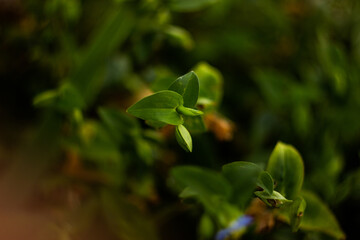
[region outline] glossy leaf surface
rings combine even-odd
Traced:
[[[186,115],[184,116],[194,117],[198,116],[203,115],[203,112],[195,109],[189,108],[183,106],[179,106],[176,110],[181,114]]]
[[[184,106],[189,108],[193,108],[197,102],[199,93],[199,81],[197,75],[192,71],[180,77],[172,83],[169,89],[178,93],[182,96],[183,96]]]
[[[182,125],[178,125],[177,127],[176,125],[176,131],[175,133],[177,141],[182,148],[186,151],[188,152],[192,152],[193,145],[192,144],[192,139],[190,134],[186,128]]]
[[[178,125],[183,123],[183,120],[181,116],[176,110],[177,107],[183,104],[183,100],[182,96],[175,92],[174,91],[164,90],[144,98],[139,101],[130,107],[127,111],[129,113],[136,117],[143,119],[143,120],[158,121],[173,125]]]

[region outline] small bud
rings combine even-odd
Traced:
[[[188,152],[192,152],[192,139],[190,134],[186,128],[182,125],[178,125],[177,127],[176,125],[176,129],[175,133],[177,141],[182,148],[186,151]]]
[[[177,112],[186,116],[198,116],[203,114],[203,112],[192,108],[188,108],[183,106],[180,106],[176,108]]]

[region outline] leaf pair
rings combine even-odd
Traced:
[[[293,231],[297,231],[300,228],[306,230],[316,230],[327,234],[342,240],[345,236],[334,216],[324,203],[313,194],[309,192],[302,190],[302,186],[304,175],[304,168],[301,156],[293,146],[279,142],[275,147],[268,162],[267,171],[263,171],[258,165],[250,162],[240,161],[227,164],[223,166],[221,174],[198,167],[183,166],[174,168],[171,173],[177,183],[186,188],[180,196],[184,198],[190,197],[199,199],[204,205],[207,210],[214,212],[217,218],[221,219],[221,212],[217,212],[221,208],[213,200],[213,196],[220,198],[234,211],[234,207],[241,212],[245,211],[249,203],[253,196],[256,186],[261,187],[262,191],[256,191],[254,194],[269,206],[277,208],[278,217],[289,223]]]
[[[136,117],[140,118],[147,121],[156,126],[162,126],[165,124],[176,125],[176,138],[180,145],[187,151],[192,151],[192,143],[191,136],[187,129],[182,125],[184,122],[184,117],[195,117],[201,115],[202,112],[194,108],[198,99],[199,91],[199,81],[197,75],[192,71],[175,80],[171,85],[168,90],[163,90],[142,99],[130,107],[127,111],[129,113]]]
[[[178,125],[184,122],[182,115],[190,116],[194,116],[202,114],[200,111],[193,109],[197,101],[199,92],[199,82],[195,72],[190,72],[180,77],[167,89],[169,90],[160,91],[142,99],[130,107],[127,111],[136,117],[150,121],[156,121],[172,125]]]

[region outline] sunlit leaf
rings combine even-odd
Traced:
[[[185,107],[183,106],[178,106],[176,110],[181,114],[183,114],[185,116],[194,117],[198,116],[203,115],[203,112],[199,110],[194,109]]]
[[[189,108],[193,108],[195,105],[198,99],[199,91],[199,81],[197,75],[192,71],[180,77],[173,82],[169,88],[169,89],[178,93],[182,96],[183,96],[184,106]]]
[[[144,98],[139,101],[127,109],[127,112],[131,114],[136,117],[143,119],[143,120],[158,121],[174,125],[178,125],[183,123],[183,120],[181,116],[176,110],[177,107],[183,104],[183,100],[182,96],[175,92],[174,91],[164,90]]]
[[[192,139],[190,134],[186,128],[182,125],[177,125],[176,128],[175,133],[177,141],[182,148],[186,151],[188,152],[192,152],[192,147],[193,147],[192,143]]]

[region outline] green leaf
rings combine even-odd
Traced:
[[[289,200],[287,199],[277,191],[273,191],[272,194],[268,194],[267,192],[263,191],[257,191],[253,193],[257,196],[264,202],[269,206],[274,207],[279,207],[285,203],[292,202],[292,200]]]
[[[190,198],[195,197],[199,194],[195,191],[191,189],[193,188],[187,187],[185,188],[184,188],[182,192],[179,195],[180,198]]]
[[[335,217],[331,211],[326,205],[326,204],[319,199],[315,194],[308,191],[302,191],[302,196],[306,202],[306,210],[300,225],[301,229],[309,231],[317,231],[322,232],[331,236],[338,239],[345,239],[345,235]]]
[[[131,114],[136,117],[140,118],[144,120],[154,121],[158,121],[173,125],[178,125],[183,123],[183,120],[180,114],[176,110],[177,107],[183,104],[183,100],[182,96],[175,92],[174,91],[164,90],[144,98],[139,101],[127,109],[127,112]]]
[[[274,185],[273,180],[271,176],[268,172],[264,171],[262,171],[258,179],[258,183],[257,183],[259,187],[263,188],[265,192],[266,192],[270,195],[272,194],[274,189]]]
[[[202,104],[205,107],[211,107],[215,108],[220,105],[223,93],[223,78],[221,74],[217,69],[205,62],[201,62],[195,66],[194,70],[197,74],[199,81],[200,86],[198,104]]]
[[[184,12],[200,10],[201,9],[218,1],[216,0],[171,0],[170,3],[170,7],[172,10]]]
[[[163,127],[167,125],[166,123],[158,121],[147,120],[146,123],[148,125],[154,128],[157,128],[158,129]]]
[[[271,175],[274,179],[277,191],[278,191],[288,199],[295,199],[301,189],[303,181],[304,175],[304,168],[303,161],[299,153],[293,146],[278,142],[273,151],[271,155],[268,163],[267,170]]]
[[[206,132],[207,129],[206,128],[205,123],[202,116],[197,116],[193,117],[183,116],[184,120],[184,125],[192,134],[195,133],[201,133]]]
[[[177,127],[176,125],[176,133],[175,133],[177,141],[182,148],[186,151],[188,152],[192,152],[192,139],[190,134],[186,128],[182,125],[178,125]]]
[[[250,201],[254,191],[255,190],[258,177],[262,170],[259,166],[253,163],[249,162],[239,161],[240,162],[235,162],[227,164],[223,166],[222,171],[223,175],[227,178],[232,185],[234,190],[233,199],[240,208],[244,210]]]
[[[57,108],[61,110],[66,112],[71,111],[75,109],[80,109],[84,108],[85,104],[85,102],[78,89],[74,87],[71,83],[67,82],[60,87],[58,95],[58,99],[56,104]]]
[[[199,93],[199,81],[197,75],[192,71],[175,80],[170,86],[169,89],[178,93],[182,96],[183,96],[184,106],[189,108],[193,108],[197,102]]]
[[[304,212],[306,208],[306,201],[301,197],[297,197],[293,202],[290,207],[290,224],[293,232],[295,232],[299,229],[302,219],[304,215]]]
[[[198,229],[199,236],[203,239],[205,238],[207,239],[211,239],[211,237],[213,237],[215,229],[216,229],[212,220],[211,216],[207,215],[209,214],[204,213],[201,218],[199,222]]]
[[[54,90],[49,90],[44,92],[43,92],[35,96],[33,103],[36,106],[40,106],[38,107],[44,106],[48,106],[53,105],[56,100],[56,99],[58,95],[58,91]]]
[[[179,106],[176,110],[181,114],[184,114],[182,115],[193,117],[203,115],[203,112],[195,109],[189,108],[183,106]]]
[[[239,215],[238,209],[234,206],[228,203],[227,200],[230,195],[232,190],[230,185],[223,176],[216,172],[215,171],[194,166],[180,166],[172,169],[170,174],[178,185],[185,189],[181,192],[180,197],[185,198],[197,199],[199,202],[203,204],[206,211],[215,215],[220,219],[219,221],[223,224],[227,223]]]
[[[177,26],[169,26],[164,29],[165,34],[168,36],[171,43],[174,43],[174,45],[179,45],[185,49],[188,50],[192,49],[194,45],[194,42],[192,38],[190,33],[187,30]]]
[[[194,166],[181,166],[175,167],[171,170],[171,175],[183,188],[190,187],[193,194],[196,192],[201,198],[211,198],[214,196],[218,196],[222,198],[226,198],[230,196],[231,192],[231,188],[228,182],[221,175],[214,171]]]

